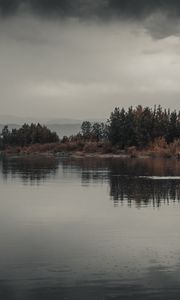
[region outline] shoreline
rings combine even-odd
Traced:
[[[0,153],[3,156],[27,156],[47,156],[63,158],[69,157],[74,158],[87,158],[110,159],[118,159],[127,158],[131,159],[136,158],[142,159],[149,158],[154,158],[175,159],[180,160],[180,144],[175,142],[174,144],[159,144],[151,145],[144,149],[138,149],[133,146],[123,150],[108,143],[88,142],[81,143],[69,142],[66,143],[58,143],[38,144],[34,144],[27,146],[20,147],[16,146],[8,146],[3,150]]]
[[[179,155],[175,155],[167,156],[162,155],[157,152],[150,153],[147,151],[138,152],[136,155],[132,155],[128,153],[122,153],[118,154],[112,153],[102,153],[94,152],[90,153],[81,151],[65,152],[57,152],[55,153],[51,151],[43,151],[45,152],[37,151],[29,153],[23,152],[24,151],[17,153],[18,152],[13,152],[1,151],[1,156],[4,157],[19,158],[23,157],[30,158],[42,157],[57,158],[62,158],[83,159],[88,159],[92,158],[97,159],[164,159],[171,160],[169,159],[176,160],[180,160],[180,159]]]

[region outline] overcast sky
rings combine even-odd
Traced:
[[[98,0],[43,0],[29,0],[23,1],[19,0],[0,0],[0,115],[30,116],[38,118],[75,118],[79,119],[94,118],[107,118],[115,106],[126,107],[139,104],[152,106],[157,103],[167,107],[180,109],[180,23],[179,19],[180,5],[179,1],[155,0],[144,1],[140,0]]]

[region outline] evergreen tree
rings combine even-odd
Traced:
[[[84,121],[81,126],[81,130],[84,138],[90,138],[91,134],[92,126],[91,122],[87,121]]]

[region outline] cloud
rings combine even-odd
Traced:
[[[84,21],[95,21],[97,20],[103,22],[122,21],[135,22],[140,23],[146,31],[154,37],[152,38],[160,39],[172,35],[179,35],[180,31],[180,23],[179,19],[180,13],[180,2],[176,0],[120,0],[59,0],[0,0],[0,16],[3,18],[7,18],[19,15],[31,15],[47,19],[56,20],[58,21],[72,18]]]
[[[16,13],[20,9],[27,7],[40,14],[51,15],[49,14],[64,16],[93,16],[106,17],[112,15],[129,17],[138,18],[146,16],[153,13],[157,11],[164,11],[169,13],[167,14],[176,14],[176,15],[180,13],[180,4],[178,0],[120,0],[72,0],[34,0],[0,0],[0,8],[2,15],[6,15]]]
[[[4,114],[10,114],[35,116],[57,117],[61,116],[82,118],[87,117],[108,117],[114,106],[145,105],[152,105],[159,103],[165,106],[180,108],[179,100],[180,92],[179,86],[180,66],[179,56],[180,52],[180,21],[172,16],[178,15],[179,3],[174,1],[132,1],[99,0],[95,1],[84,0],[49,1],[45,0],[37,1],[33,0],[17,1],[9,0],[4,1],[0,0],[0,9],[2,13],[0,20],[0,88],[1,92],[0,104]],[[176,13],[172,12],[174,7],[178,8]],[[167,7],[172,9],[167,12]]]
[[[114,20],[110,22],[92,21],[84,21],[72,18],[57,21],[38,18],[31,15],[18,15],[13,17],[3,18],[0,22],[0,88],[1,92],[0,103],[2,113],[40,117],[70,117],[75,118],[98,117],[103,118],[108,116],[115,106],[125,106],[142,104],[150,106],[159,103],[167,107],[180,108],[179,102],[180,90],[179,86],[180,66],[179,56],[180,50],[180,38],[173,36],[166,37],[159,39],[154,39],[140,23],[135,21]]]

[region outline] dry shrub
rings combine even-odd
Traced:
[[[158,156],[159,156],[163,158],[171,158],[172,156],[172,154],[169,148],[167,149],[162,149],[158,151]]]
[[[78,139],[77,144],[78,151],[83,151],[84,145],[85,147],[85,142],[80,140],[79,141]]]
[[[150,149],[148,152],[148,154],[152,157],[160,157],[167,158],[174,157],[174,156],[179,158],[180,156],[180,139],[177,139],[173,142],[169,144],[168,144],[164,138],[158,138],[150,145]]]
[[[147,151],[147,152],[146,154],[151,157],[154,158],[170,158],[172,157],[172,153],[171,153],[170,149],[158,149],[158,152],[157,150],[155,151]]]
[[[66,143],[64,144],[65,143],[61,143],[57,145],[54,150],[55,153],[60,152],[66,152],[67,150],[67,144]]]
[[[110,142],[105,142],[103,143],[102,152],[103,154],[112,153],[113,151],[112,146]]]
[[[93,153],[98,151],[98,149],[97,142],[89,142],[85,144],[83,150],[84,152],[89,153]]]
[[[169,145],[170,150],[173,155],[179,155],[180,151],[180,140],[179,139],[175,139],[177,140],[173,140],[175,141]]]
[[[71,152],[71,151],[75,151],[79,148],[78,147],[76,142],[70,142],[66,144],[66,148],[67,146],[66,151]]]
[[[7,147],[5,151],[7,155],[8,154],[19,154],[21,151],[21,147],[9,147],[11,146]]]
[[[84,142],[80,141],[76,142],[77,141],[71,141],[64,143],[60,143],[55,147],[54,152],[69,152],[78,151],[82,151],[84,147]]]
[[[57,145],[56,143],[50,143],[46,144],[35,144],[28,147],[23,147],[21,152],[29,154],[32,153],[39,153],[48,152],[52,152]]]
[[[132,147],[129,147],[127,151],[128,155],[130,155],[131,158],[137,158],[138,155],[137,150],[135,146],[130,146]]]
[[[164,137],[158,137],[160,138],[156,138],[153,143],[152,142],[150,146],[151,150],[159,152],[158,151],[162,149],[167,149],[168,147],[168,145]]]
[[[164,137],[158,137],[160,138],[156,138],[153,143],[151,143],[149,148],[148,155],[152,157],[157,157],[168,158],[172,157],[172,153],[169,146],[166,141]]]

